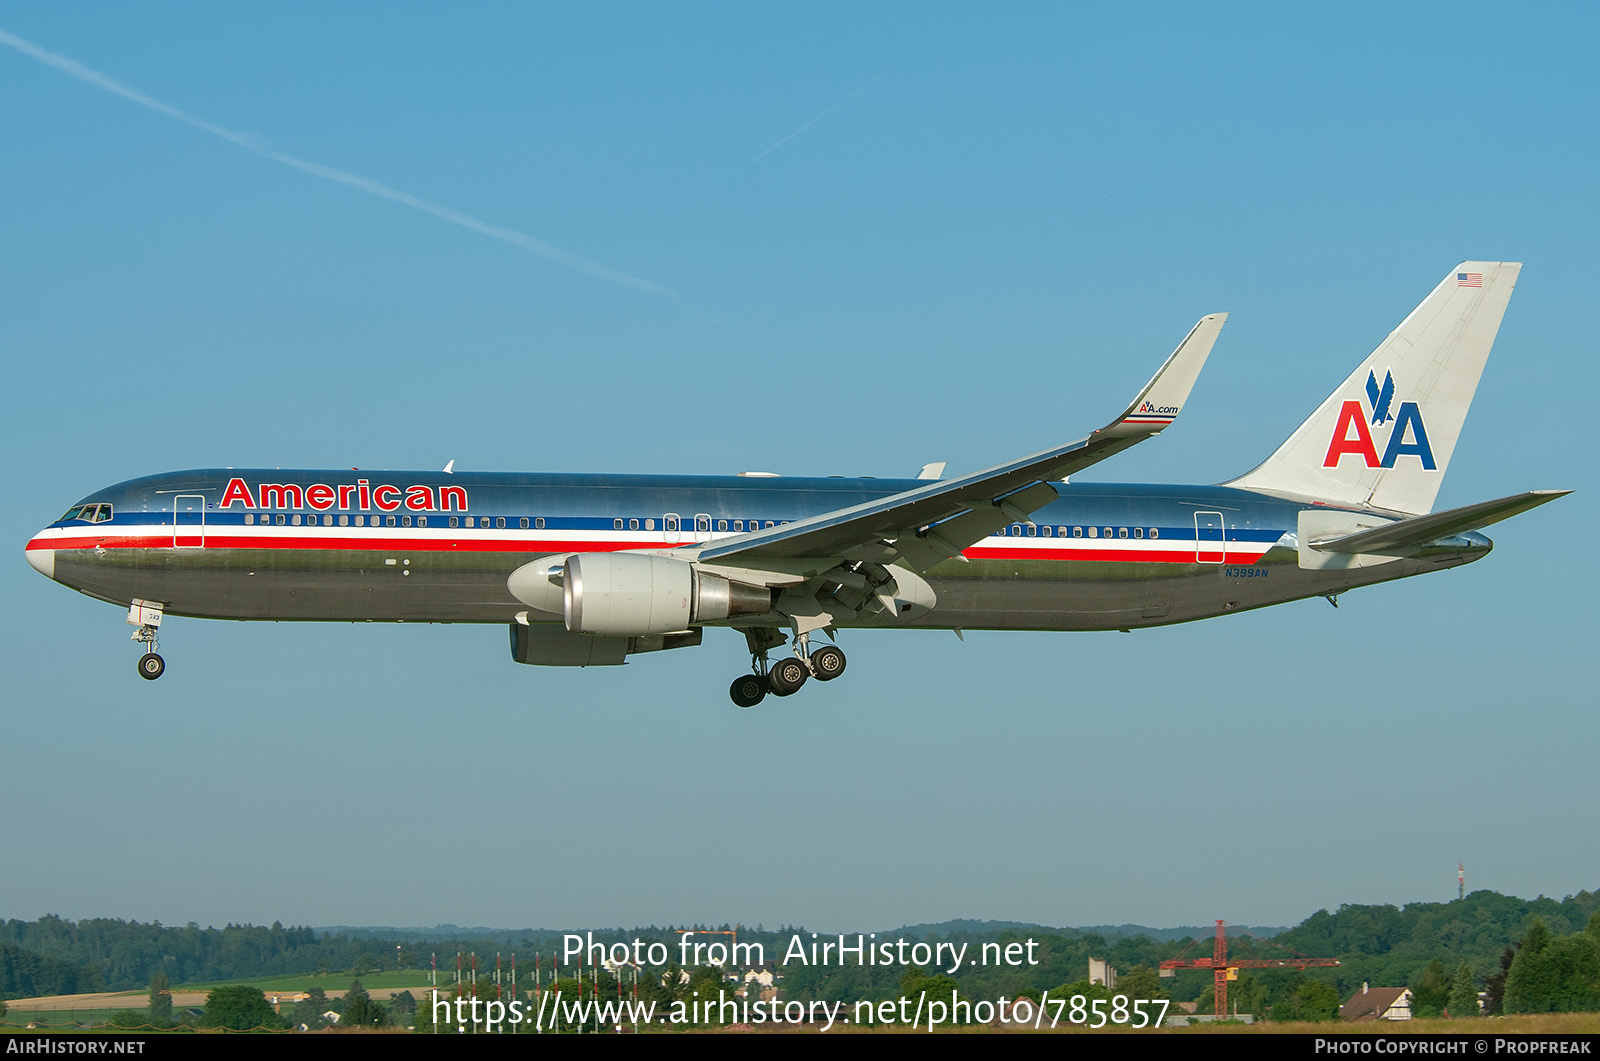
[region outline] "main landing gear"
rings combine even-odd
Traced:
[[[825,645],[809,652],[809,636],[801,633],[795,640],[794,655],[769,664],[767,650],[782,644],[785,638],[774,629],[745,630],[752,657],[752,673],[735,679],[730,688],[730,696],[735,705],[741,708],[750,708],[761,702],[769,692],[774,696],[785,697],[797,692],[810,677],[822,682],[829,681],[843,673],[847,663],[845,655],[836,645]]]

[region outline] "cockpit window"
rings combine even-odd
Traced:
[[[111,519],[112,509],[110,504],[102,503],[75,506],[67,511],[58,522],[63,522],[76,519],[93,523],[104,522]]]

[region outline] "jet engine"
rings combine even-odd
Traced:
[[[555,593],[559,587],[562,614],[569,632],[624,637],[685,631],[695,625],[742,615],[757,615],[772,611],[773,597],[771,589],[732,580],[697,569],[693,563],[671,557],[636,553],[573,553],[557,565],[558,558],[548,558],[523,566],[508,579],[508,588],[520,600],[544,611],[555,611]]]

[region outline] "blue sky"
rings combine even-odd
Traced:
[[[0,349],[5,355],[7,593],[4,799],[15,855],[0,865],[1,916],[368,924],[619,925],[731,921],[861,932],[953,917],[1082,923],[1292,923],[1326,905],[1447,899],[1465,860],[1469,887],[1558,896],[1600,885],[1591,674],[1597,572],[1578,544],[1597,517],[1593,443],[1573,408],[1593,395],[1597,12],[1584,5],[1111,6],[354,4],[338,6],[12,3],[0,19]],[[29,535],[91,489],[153,471],[218,465],[516,470],[909,475],[931,460],[968,471],[1078,437],[1116,413],[1201,314],[1232,313],[1180,424],[1084,479],[1215,483],[1251,467],[1277,445],[1458,260],[1527,262],[1439,499],[1441,508],[1543,487],[1580,492],[1494,529],[1496,553],[1470,568],[1205,623],[1119,635],[854,633],[847,680],[740,713],[725,698],[746,657],[736,634],[611,670],[544,670],[512,664],[501,628],[168,622],[161,682],[139,682],[121,612],[38,577],[19,554]]]

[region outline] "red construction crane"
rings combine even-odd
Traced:
[[[1214,972],[1214,990],[1215,1014],[1218,1018],[1227,1016],[1227,981],[1237,978],[1237,971],[1242,968],[1290,968],[1302,970],[1309,967],[1333,967],[1341,964],[1337,959],[1309,958],[1298,955],[1283,959],[1228,959],[1226,951],[1225,921],[1218,919],[1217,923],[1213,957],[1188,959],[1178,958],[1162,961],[1159,966],[1161,976],[1174,976],[1179,968],[1211,968]]]

